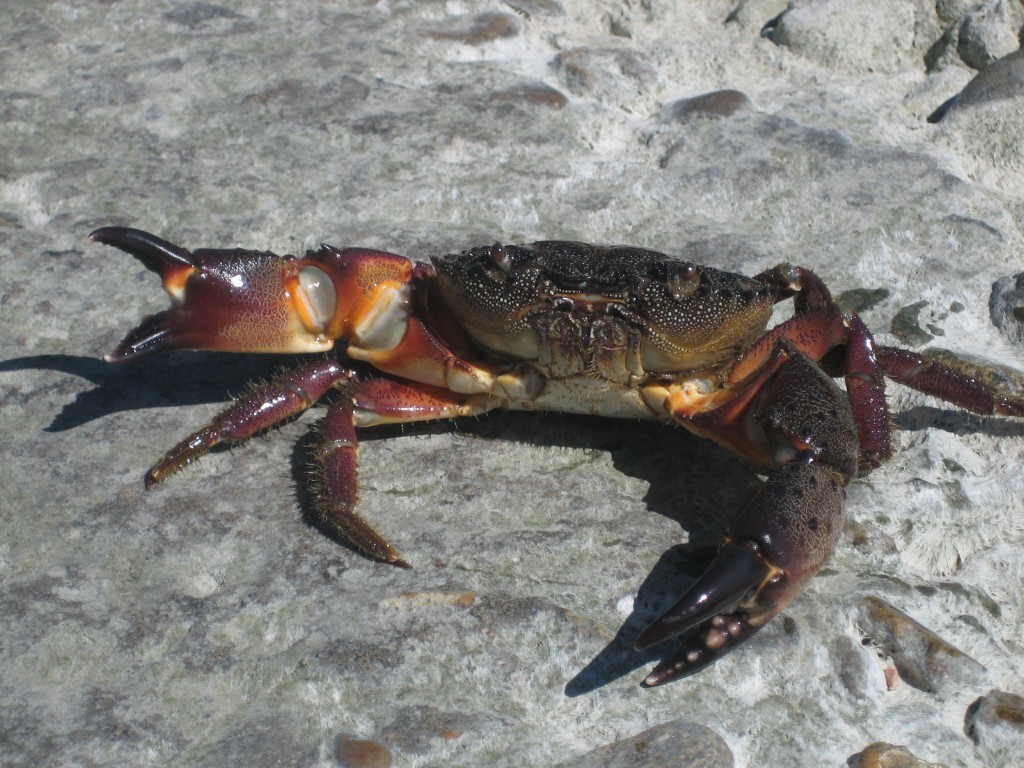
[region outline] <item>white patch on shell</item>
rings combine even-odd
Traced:
[[[410,285],[406,284],[399,288],[383,287],[379,290],[370,310],[366,312],[352,332],[353,345],[366,350],[391,350],[400,343],[407,331],[409,310]]]
[[[297,297],[301,302],[312,325],[311,329],[320,332],[324,331],[333,319],[337,305],[337,292],[333,282],[326,272],[314,266],[305,266],[299,270],[298,277]]]

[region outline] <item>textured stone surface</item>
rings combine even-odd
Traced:
[[[1024,9],[1018,0],[987,0],[978,4],[954,3],[936,3],[936,10],[942,22],[947,25],[942,36],[929,50],[925,57],[925,63],[931,70],[959,62],[974,69],[982,70],[992,62],[1017,50],[1020,44],[1020,35],[1024,26]]]
[[[891,388],[898,453],[890,464],[849,487],[850,528],[824,572],[750,645],[694,679],[648,691],[637,682],[670,648],[631,652],[639,628],[687,587],[694,562],[674,544],[715,541],[760,479],[739,459],[668,427],[553,415],[496,415],[448,429],[442,425],[367,432],[362,447],[362,509],[416,566],[407,572],[366,561],[312,527],[305,483],[315,412],[231,452],[218,452],[147,494],[141,476],[164,449],[218,411],[224,398],[271,374],[281,360],[182,353],[115,368],[100,359],[140,317],[167,305],[156,278],[123,254],[86,243],[88,231],[106,224],[137,225],[189,247],[236,245],[294,252],[322,241],[380,247],[419,258],[476,244],[546,238],[630,242],[753,274],[782,259],[807,265],[856,302],[882,343],[894,343],[892,320],[907,306],[930,342],[1024,369],[1024,348],[992,325],[988,302],[995,281],[1024,272],[1024,185],[1016,95],[925,120],[976,75],[956,61],[929,74],[924,55],[964,8],[928,2],[824,4],[800,51],[760,35],[788,4],[766,0],[690,3],[551,2],[222,3],[125,1],[13,4],[0,15],[0,528],[0,763],[6,765],[338,765],[337,736],[381,745],[398,765],[556,765],[682,716],[721,735],[739,766],[840,764],[878,738],[903,744],[922,760],[974,768],[989,759],[963,732],[963,711],[992,687],[1021,695],[1024,427],[946,411],[922,396]],[[860,597],[877,594],[986,666],[985,680],[930,693],[885,683],[886,655],[866,638],[855,611]],[[753,105],[722,120],[663,121],[668,104],[727,89],[745,94]],[[837,57],[810,43],[835,40]]]
[[[655,768],[684,765],[690,768],[731,768],[734,764],[733,755],[721,737],[709,728],[683,719],[657,725],[634,736],[616,741],[561,764],[559,768]]]

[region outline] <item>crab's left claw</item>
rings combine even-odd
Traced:
[[[90,240],[114,246],[139,259],[148,269],[159,274],[173,305],[171,309],[147,317],[105,358],[110,362],[123,362],[169,349],[199,349],[250,352],[317,352],[329,350],[335,341],[326,331],[335,320],[337,296],[331,277],[317,265],[292,257],[257,251],[200,249],[192,252],[143,231],[120,227],[104,227],[91,233]]]
[[[843,529],[845,486],[857,471],[858,437],[849,400],[819,366],[781,340],[747,393],[736,399],[741,408],[724,407],[692,418],[703,426],[714,423],[730,434],[753,435],[753,444],[769,447],[769,454],[779,465],[731,523],[715,560],[682,599],[642,633],[636,642],[637,650],[676,636],[685,636],[682,649],[658,665],[643,683],[651,687],[695,673],[748,639],[782,610],[828,559]]]
[[[642,633],[635,643],[638,650],[673,637],[686,635],[682,649],[658,665],[643,682],[650,687],[691,675],[707,666],[749,638],[781,611],[827,560],[843,528],[843,474],[804,455],[777,470],[733,522],[714,561],[690,590],[671,608]]]
[[[753,595],[753,607],[764,613],[764,607],[758,605],[757,594],[759,587],[784,578],[784,574],[765,560],[758,546],[751,541],[739,542],[727,538],[712,564],[693,587],[674,605],[640,634],[635,643],[636,650],[640,650],[679,635],[688,634],[684,649],[660,664],[644,681],[646,685],[653,686],[692,674],[709,665],[755,632],[760,626],[752,623],[747,612],[736,609]]]

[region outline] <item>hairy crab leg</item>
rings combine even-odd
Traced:
[[[964,370],[959,370],[908,350],[881,346],[877,351],[880,364],[886,376],[899,383],[976,413],[986,415],[1007,415],[1019,417],[1024,416],[1024,399],[1008,395],[972,376],[969,364],[963,364]]]
[[[353,379],[357,374],[334,360],[322,360],[308,364],[288,373],[276,376],[273,380],[237,400],[205,427],[186,438],[165,454],[146,474],[145,487],[150,489],[178,469],[196,460],[219,443],[237,443],[305,411],[321,398],[330,388],[341,382]]]
[[[777,465],[766,482],[731,523],[714,562],[686,594],[640,635],[635,644],[638,649],[681,635],[685,638],[681,649],[656,667],[643,682],[652,687],[695,673],[746,640],[782,610],[829,558],[843,527],[844,486],[857,472],[858,450],[856,428],[848,399],[822,369],[785,339],[780,339],[765,367],[775,371],[751,384],[759,389],[750,406],[738,413],[724,405],[720,410],[725,421],[744,420],[755,433],[759,429]],[[675,414],[684,426],[695,424],[702,433],[716,416],[714,411],[691,415],[681,411]]]
[[[352,383],[345,387],[346,398],[331,406],[320,428],[321,443],[317,452],[318,462],[316,469],[317,505],[322,518],[346,541],[373,559],[406,568],[411,567],[400,555],[396,549],[355,511],[358,492],[357,474],[358,456],[358,442],[356,427],[460,417],[481,414],[498,405],[501,401],[482,395],[460,395],[444,389],[382,378]]]

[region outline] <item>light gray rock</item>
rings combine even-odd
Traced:
[[[915,9],[913,3],[893,2],[864,3],[841,0],[794,0],[777,19],[770,36],[773,41],[827,68],[850,71],[893,71],[905,65],[914,50],[915,34]]]
[[[1015,51],[1020,47],[1020,36],[1024,28],[1024,7],[1016,0],[986,0],[986,2],[968,7],[949,8],[937,7],[937,11],[947,26],[942,36],[929,50],[924,61],[930,69],[936,69],[954,63],[960,63],[977,70],[983,69],[994,61]],[[950,12],[954,13],[952,19],[945,15]]]
[[[1018,344],[1024,346],[1024,273],[1001,278],[993,285],[990,300],[990,313],[993,324],[1009,338]]]
[[[945,102],[928,117],[929,122],[940,124],[939,139],[958,155],[970,175],[984,183],[1001,188],[1013,196],[1024,196],[1024,154],[1019,151],[1024,141],[1024,50],[1018,50],[986,66],[957,94]]]

